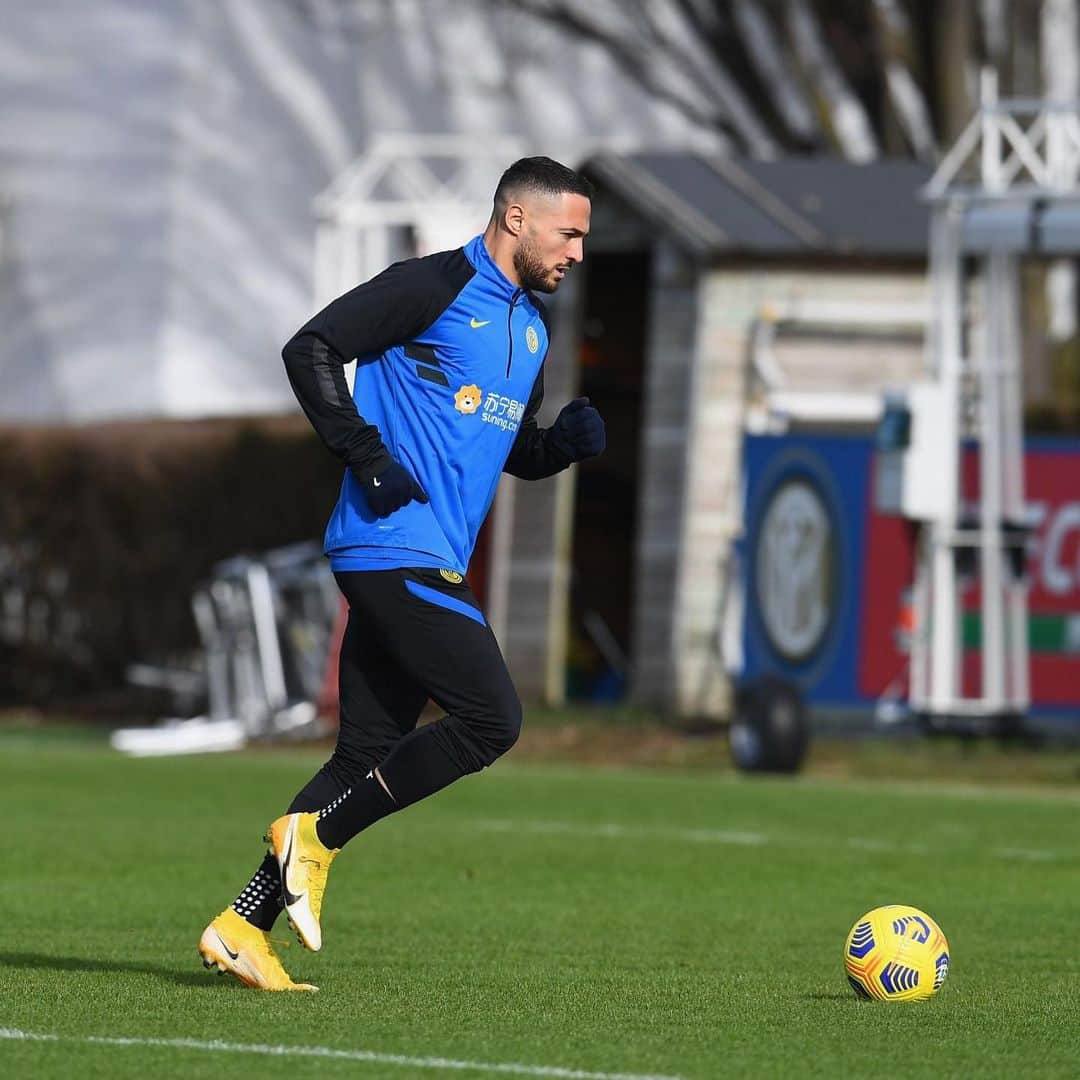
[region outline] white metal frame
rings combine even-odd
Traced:
[[[511,136],[489,136],[378,134],[365,153],[345,169],[313,202],[317,217],[315,285],[317,307],[321,307],[335,296],[382,271],[392,260],[391,234],[394,229],[413,228],[418,247],[438,250],[438,242],[425,245],[425,233],[434,229],[443,234],[454,230],[463,234],[487,220],[494,183],[503,167],[526,152],[524,140]]]
[[[317,218],[315,283],[316,303],[320,307],[341,292],[379,273],[392,259],[391,233],[395,229],[412,228],[421,255],[461,242],[488,220],[495,183],[508,164],[537,150],[525,136],[385,133],[376,135],[365,152],[351,164],[313,201]],[[546,140],[543,152],[574,166],[601,151],[628,152],[635,148],[637,140],[617,136]]]
[[[833,424],[842,423],[865,425],[876,423],[881,417],[885,404],[879,392],[870,390],[846,390],[837,386],[826,389],[794,390],[787,385],[786,375],[773,353],[774,342],[781,331],[816,330],[874,335],[911,332],[923,336],[927,324],[928,308],[923,303],[824,301],[804,297],[769,301],[762,305],[750,328],[750,368],[765,390],[765,405],[747,407],[746,426],[751,430],[785,429],[789,422]]]
[[[979,256],[976,280],[969,282],[962,230],[965,215],[972,206],[1004,200],[1022,206],[1080,195],[1080,103],[997,99],[996,74],[983,73],[981,108],[944,159],[924,192],[934,204],[930,257],[932,316],[928,339],[930,368],[945,392],[953,436],[941,467],[949,485],[948,511],[924,526],[919,542],[915,588],[916,631],[912,645],[910,701],[914,710],[932,719],[983,721],[1025,714],[1030,706],[1027,586],[1010,572],[1008,525],[1025,523],[1019,264],[1024,251],[992,250]],[[975,697],[964,694],[962,624],[957,561],[961,551],[978,551],[981,626],[981,687]],[[979,456],[979,510],[975,526],[964,521],[960,480],[962,442],[967,437],[976,443]],[[971,285],[977,283],[982,294],[978,310],[971,308]]]
[[[1080,171],[1080,105],[1076,102],[1055,102],[1042,99],[997,99],[997,72],[988,68],[981,73],[981,107],[941,162],[925,191],[932,200],[960,197],[984,198],[999,195],[1044,197],[1048,194],[1077,194]],[[977,166],[977,176],[968,175]]]

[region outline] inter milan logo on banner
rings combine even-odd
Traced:
[[[808,658],[820,644],[831,623],[833,586],[835,572],[830,517],[822,498],[814,486],[805,479],[795,478],[780,485],[770,497],[758,534],[756,553],[756,586],[762,621],[772,647],[789,661],[799,662]]]

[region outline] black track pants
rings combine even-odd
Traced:
[[[467,582],[447,581],[437,569],[405,568],[392,570],[337,573],[335,578],[349,605],[348,622],[341,649],[339,678],[340,728],[334,755],[295,799],[289,811],[322,809],[359,782],[377,765],[398,809],[422,799],[466,774],[488,766],[515,743],[521,726],[521,706],[497,643]],[[418,717],[429,697],[446,713],[435,723],[416,729]]]

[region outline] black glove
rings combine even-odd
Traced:
[[[606,443],[604,422],[596,408],[591,406],[587,396],[573,400],[562,409],[548,432],[549,443],[560,453],[573,462],[596,456],[604,450]]]
[[[425,504],[429,502],[428,496],[408,471],[396,461],[391,460],[390,464],[380,472],[365,479],[357,477],[369,507],[379,517],[385,517],[414,500]]]

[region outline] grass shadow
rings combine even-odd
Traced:
[[[55,956],[25,952],[13,953],[0,953],[0,968],[70,971],[111,974],[122,972],[151,975],[178,985],[215,988],[223,984],[220,980],[209,978],[209,973],[194,971],[181,971],[167,966],[120,960],[104,960],[92,958]]]

